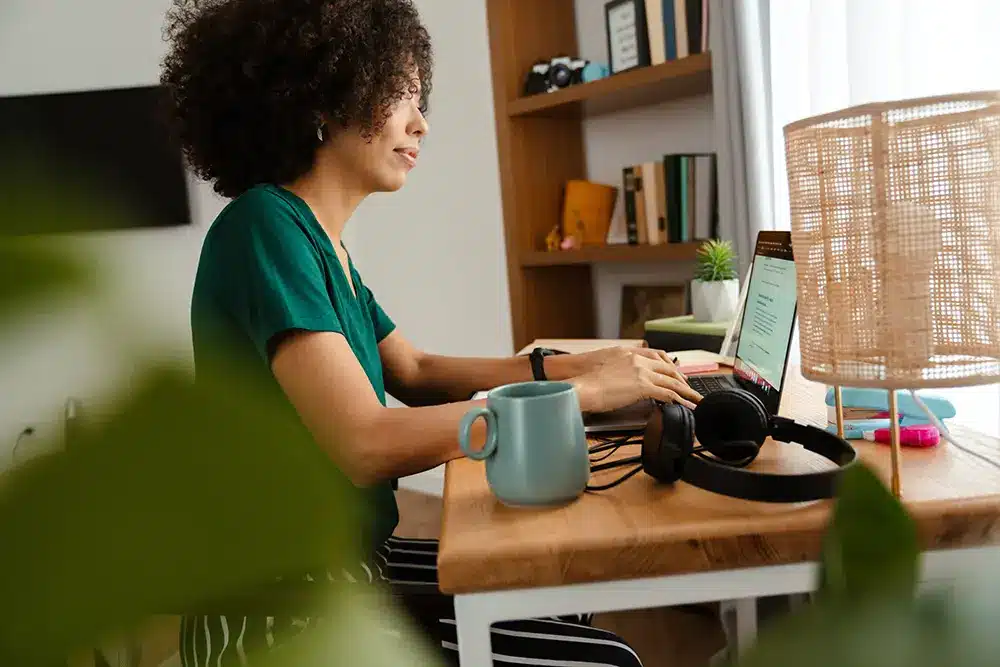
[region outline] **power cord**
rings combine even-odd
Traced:
[[[34,435],[35,431],[34,427],[28,426],[21,431],[16,438],[11,453],[11,458],[16,464],[17,460],[17,452],[24,439],[33,435]]]
[[[600,491],[612,488],[622,483],[642,470],[641,460],[641,456],[635,456],[612,462],[595,465],[591,467],[591,472],[597,472],[601,470],[609,469],[623,466],[631,464],[638,464],[631,470],[613,481],[600,485],[587,485],[585,491]]]
[[[618,478],[604,484],[596,485],[587,485],[584,490],[592,492],[606,490],[621,484],[642,470],[642,456],[633,456],[614,461],[603,463],[597,463],[611,454],[606,454],[598,459],[591,459],[592,464],[590,468],[591,473],[636,464],[634,468]],[[709,456],[704,452],[708,451],[701,445],[692,449],[691,454],[700,458],[731,467],[738,468],[746,467],[754,460],[755,456],[749,456],[737,461],[727,461],[714,456]],[[633,440],[629,439],[624,442],[612,442],[595,445],[590,450],[592,454],[610,449],[612,453],[620,447],[626,444],[641,444],[641,440]]]
[[[975,457],[988,464],[996,468],[1000,468],[1000,464],[984,455],[958,443],[950,434],[947,428],[941,421],[929,408],[913,389],[909,389],[909,393],[915,402],[925,413],[931,422],[938,430],[942,438],[953,446],[971,456]]]
[[[598,444],[591,446],[589,450],[590,460],[592,463],[602,461],[614,454],[620,447],[632,444],[641,444],[641,440],[632,435],[626,435],[613,438],[603,438]],[[593,455],[605,452],[603,455],[595,458]]]
[[[632,434],[629,435],[607,438],[589,448],[591,466],[590,469],[592,473],[624,466],[641,462],[641,456],[628,457],[619,460],[601,463],[615,453],[623,446],[641,444],[642,439]],[[639,465],[618,479],[606,484],[585,486],[587,491],[600,491],[617,486],[641,470],[643,466]],[[602,454],[595,458],[594,454]]]

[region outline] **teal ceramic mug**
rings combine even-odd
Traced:
[[[588,450],[582,415],[576,393],[570,383],[550,381],[511,383],[488,392],[486,407],[474,407],[464,415],[459,425],[459,445],[468,458],[485,461],[487,480],[495,496],[505,504],[519,506],[542,506],[566,503],[578,497],[585,489],[590,473]],[[470,433],[473,423],[481,416],[485,421],[487,434],[484,446],[475,450],[470,442]]]

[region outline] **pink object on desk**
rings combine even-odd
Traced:
[[[927,424],[900,427],[900,445],[911,447],[931,447],[937,445],[940,441],[940,433],[934,425]],[[891,444],[891,434],[889,428],[880,428],[875,430],[873,436],[876,443]]]
[[[695,362],[697,363],[679,364],[678,363],[677,368],[680,373],[687,375],[696,373],[707,372],[718,370],[719,364],[715,362]]]

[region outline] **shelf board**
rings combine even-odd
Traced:
[[[557,91],[522,97],[509,103],[508,112],[509,117],[530,116],[557,116],[581,114],[592,116],[659,103],[670,100],[711,92],[712,86],[711,55],[707,52],[681,59],[631,70],[586,83],[573,85]]]
[[[574,250],[544,251],[532,251],[522,254],[521,265],[527,267],[561,266],[605,262],[647,262],[670,261],[694,261],[701,242],[691,242],[687,243],[671,243],[652,245],[638,245],[616,244],[605,246],[597,246]]]

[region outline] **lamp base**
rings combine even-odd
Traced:
[[[895,390],[889,390],[888,403],[888,411],[890,415],[891,453],[891,473],[890,486],[892,495],[897,499],[901,499],[901,480],[900,463],[901,459],[900,446],[900,427],[898,418],[899,414]],[[842,390],[841,385],[834,385],[835,410],[838,436],[844,439],[844,418],[843,413]]]
[[[901,497],[900,460],[900,430],[898,418],[898,410],[896,394],[894,390],[890,389],[888,399],[888,410],[890,414],[891,458],[891,491],[894,497],[898,499]]]
[[[843,413],[842,390],[841,386],[839,384],[834,386],[834,394],[835,402],[836,418],[838,437],[844,439],[844,420]]]

